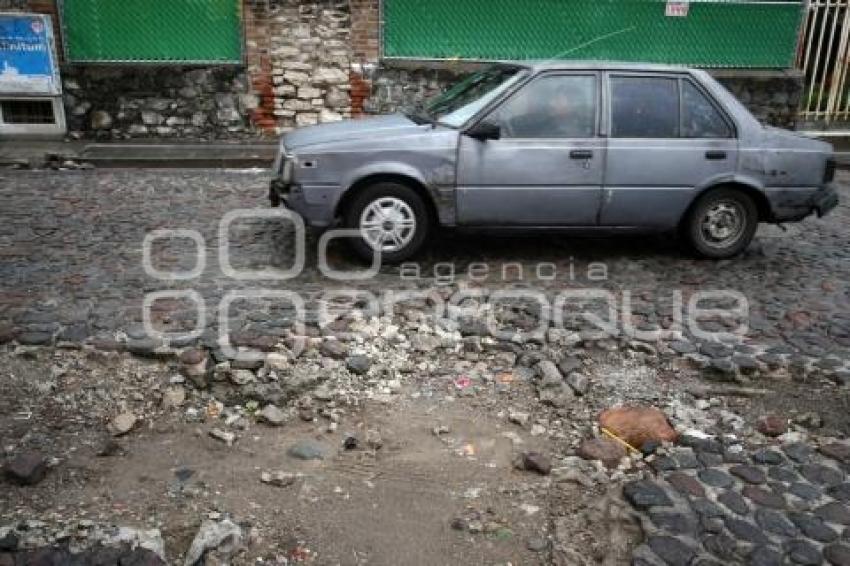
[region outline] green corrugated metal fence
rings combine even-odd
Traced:
[[[133,61],[145,62],[240,62],[242,52],[240,0],[62,0],[61,11],[67,60],[78,62]]]
[[[659,0],[383,0],[383,48],[385,57],[451,59],[545,59],[552,58],[624,60],[673,63],[707,67],[741,67],[786,68],[793,64],[802,9],[802,2],[779,2],[693,1],[688,3],[686,17],[666,16],[667,2]]]

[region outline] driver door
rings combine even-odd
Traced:
[[[583,71],[572,73],[549,73],[538,76],[504,101],[484,119],[500,126],[501,136],[499,140],[480,140],[464,135],[460,135],[457,178],[457,215],[459,225],[550,225],[595,226],[601,204],[605,141],[598,136],[600,109],[600,77],[598,73]]]

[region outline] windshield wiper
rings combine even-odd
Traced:
[[[403,114],[418,125],[426,124],[430,124],[434,125],[436,122],[432,117],[428,115],[424,109],[415,109],[410,108],[402,110]]]

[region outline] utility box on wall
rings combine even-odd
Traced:
[[[0,133],[3,137],[18,136],[41,136],[64,135],[66,130],[64,112],[61,96],[61,87],[53,33],[50,17],[39,14],[17,13],[0,13]]]

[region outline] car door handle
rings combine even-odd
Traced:
[[[727,153],[724,151],[708,151],[704,154],[707,160],[725,160],[727,157]]]
[[[593,152],[589,150],[572,150],[569,155],[571,159],[593,159]]]

